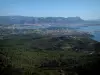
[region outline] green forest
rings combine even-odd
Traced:
[[[34,33],[30,34],[12,34],[6,35],[2,38],[4,39],[0,39],[0,75],[94,75],[98,73],[98,75],[100,74],[99,70],[100,68],[100,58],[99,51],[100,43],[91,39],[92,38],[86,37],[76,36],[75,38],[67,36],[54,36],[54,37],[50,35],[42,35]]]

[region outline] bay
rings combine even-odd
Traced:
[[[75,30],[81,31],[88,32],[92,34],[93,35],[95,36],[91,38],[93,39],[100,42],[100,26],[83,26],[78,28]]]

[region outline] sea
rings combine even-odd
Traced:
[[[77,28],[76,29],[76,30],[81,31],[87,32],[91,33],[94,37],[91,38],[99,42],[100,42],[100,26],[96,26],[98,25],[94,26],[81,26]]]

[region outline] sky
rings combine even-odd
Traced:
[[[14,15],[26,16],[41,17],[75,17],[77,16],[82,18],[83,19],[100,19],[100,0],[0,0],[0,16],[7,16],[11,15],[10,16],[12,15],[16,16]]]

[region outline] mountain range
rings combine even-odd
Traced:
[[[62,25],[67,24],[83,24],[88,23],[86,24],[91,23],[100,23],[100,21],[90,21],[84,20],[79,17],[66,17],[68,18],[62,17],[34,17],[20,16],[0,16],[0,24],[52,24],[50,25],[55,24],[64,24]]]

